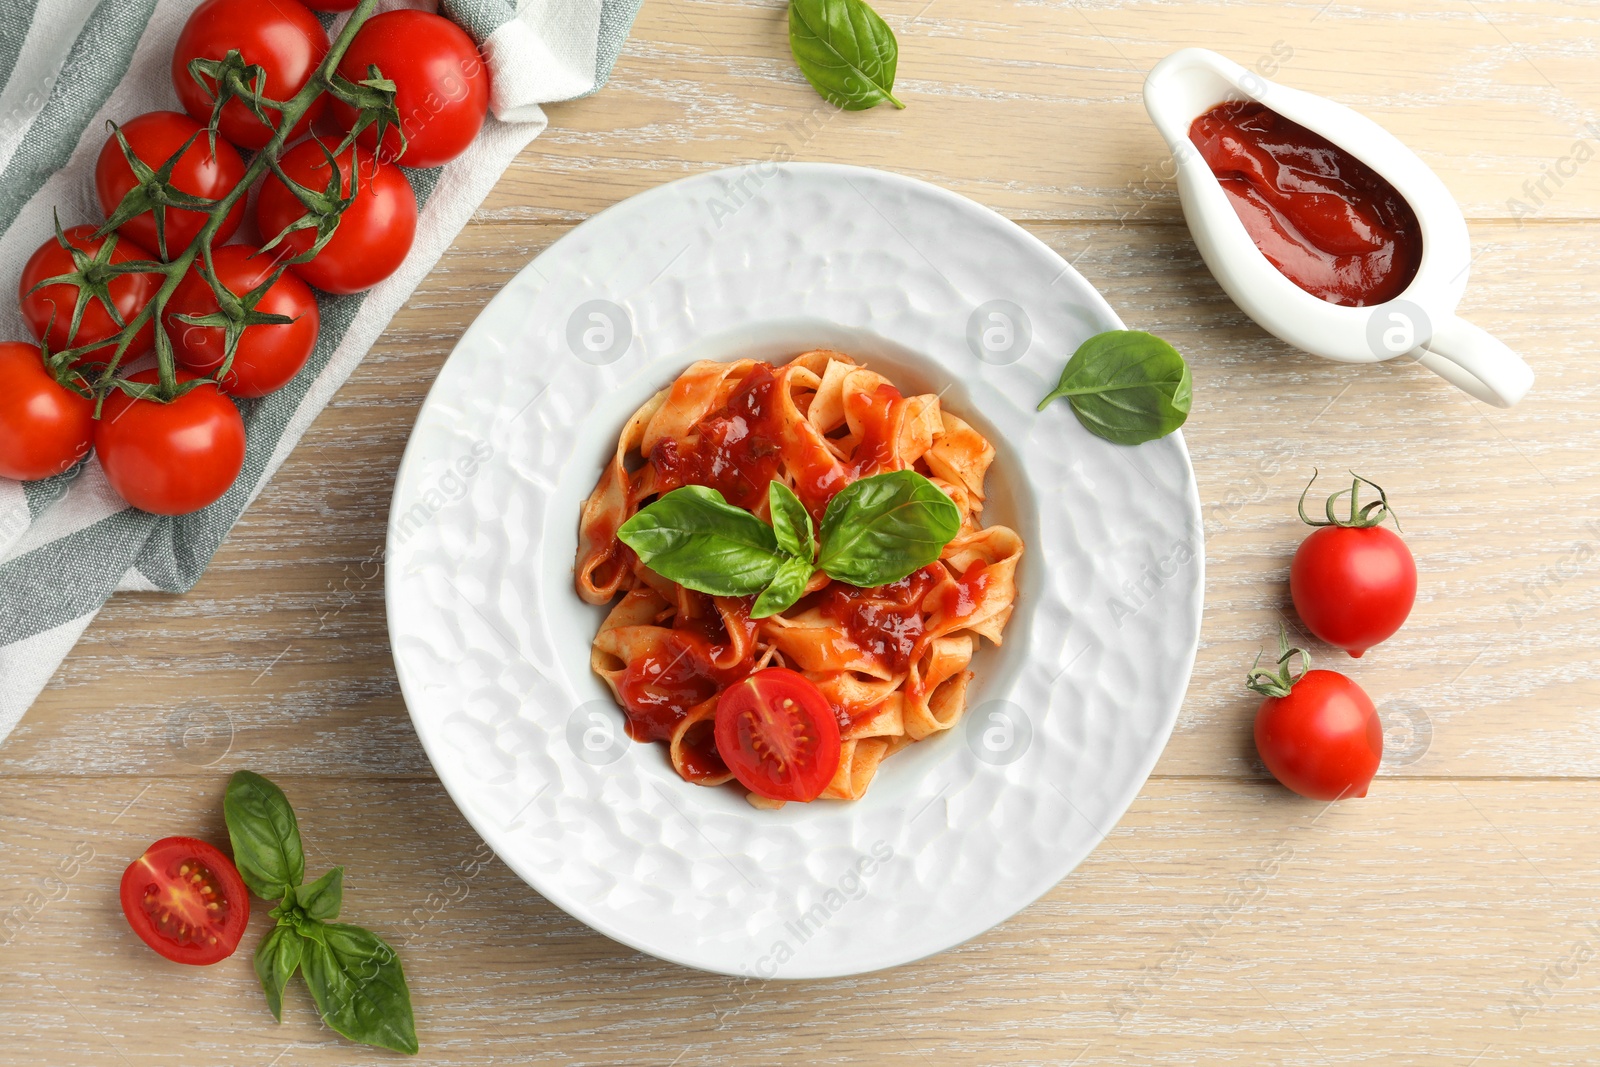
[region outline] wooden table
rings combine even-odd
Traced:
[[[321,1026],[303,990],[292,992],[281,1027],[266,1012],[245,952],[204,972],[163,966],[127,932],[115,895],[121,868],[153,838],[183,832],[225,841],[219,801],[228,772],[246,765],[279,780],[297,806],[315,870],[347,864],[346,914],[401,946],[427,1062],[455,1064],[1014,1063],[1593,1063],[1600,1054],[1600,924],[1592,892],[1600,862],[1600,610],[1600,403],[1594,278],[1600,273],[1600,126],[1600,11],[1569,0],[1190,0],[879,0],[901,43],[900,112],[838,113],[822,105],[791,64],[778,0],[651,0],[605,92],[550,109],[551,129],[529,148],[238,527],[190,596],[120,595],[110,603],[0,754],[0,1061],[19,1064],[376,1063]],[[1011,921],[957,949],[886,973],[819,983],[761,983],[696,973],[631,952],[572,920],[492,860],[439,785],[404,713],[386,641],[378,560],[395,466],[423,395],[456,339],[502,282],[589,214],[661,182],[721,165],[789,157],[882,166],[942,184],[1015,218],[1074,263],[1131,325],[1164,334],[1191,358],[1197,399],[1187,431],[1207,520],[1207,607],[1195,676],[1171,744],[1129,815],[1080,869]],[[1144,72],[1183,45],[1211,46],[1286,83],[1341,99],[1381,121],[1434,167],[1466,208],[1479,257],[1463,311],[1526,354],[1540,380],[1516,410],[1490,410],[1410,364],[1354,369],[1296,353],[1250,324],[1207,274],[1183,225],[1161,142],[1140,106]],[[1317,649],[1373,693],[1387,721],[1389,758],[1369,797],[1328,808],[1292,797],[1267,779],[1253,752],[1244,670],[1289,610],[1286,565],[1302,534],[1293,502],[1312,469],[1357,469],[1389,486],[1422,572],[1418,605],[1402,633],[1358,664]]]

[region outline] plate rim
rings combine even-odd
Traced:
[[[886,169],[828,162],[768,161],[712,168],[664,182],[617,201],[574,226],[518,269],[477,313],[442,362],[419,407],[396,471],[385,527],[385,624],[401,695],[416,736],[437,779],[462,817],[517,877],[545,899],[588,928],[632,950],[694,970],[734,977],[757,977],[647,944],[587,911],[563,887],[552,890],[494,844],[503,835],[486,827],[440,768],[440,762],[413,706],[413,695],[395,643],[398,569],[388,564],[395,558],[396,518],[403,510],[400,494],[418,450],[416,430],[427,412],[448,364],[466,349],[497,303],[512,299],[511,294],[544,259],[564,246],[577,242],[623,208],[663,197],[681,196],[686,188],[714,183],[717,178],[754,170],[767,182],[783,171],[835,175],[847,181],[852,174],[909,186],[917,192],[972,210],[1058,264],[1062,275],[1075,278],[1113,329],[1127,328],[1104,295],[1062,256],[1034,234],[983,203],[932,182]],[[1157,733],[1141,753],[1125,795],[1108,807],[1109,825],[1096,829],[1096,840],[1082,856],[999,919],[953,938],[942,936],[926,943],[930,946],[872,966],[819,967],[774,975],[775,980],[823,980],[893,969],[948,951],[1016,917],[1072,874],[1109,836],[1142,792],[1170,740],[1187,697],[1198,652],[1205,602],[1205,530],[1196,474],[1182,429],[1170,434],[1185,476],[1183,503],[1194,521],[1193,607],[1190,624],[1193,634],[1179,672],[1181,682]]]

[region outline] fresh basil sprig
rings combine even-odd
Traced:
[[[1057,387],[1038,404],[1041,411],[1057,398],[1066,397],[1081,424],[1091,432],[1115,443],[1133,445],[1163,437],[1184,425],[1192,403],[1192,377],[1186,361],[1169,343],[1146,332],[1120,330],[1101,333],[1085,340],[1065,366]]]
[[[231,779],[224,798],[224,812],[230,835],[234,862],[249,889],[258,896],[270,900],[279,899],[304,880],[304,855],[295,815],[282,791],[267,779],[248,771],[239,771]]]
[[[362,927],[336,922],[321,922],[300,932],[306,943],[301,970],[322,1018],[336,1031],[354,1040],[413,1054],[418,1050],[410,998],[403,971],[394,950],[383,940]]]
[[[960,531],[960,511],[950,498],[925,477],[911,470],[890,472],[859,480],[842,489],[830,502],[822,518],[819,566],[832,578],[865,588],[897,581],[938,559],[944,548]]]
[[[301,973],[325,1022],[350,1040],[412,1054],[418,1051],[413,1012],[402,966],[392,947],[364,928],[336,922],[342,904],[343,868],[335,867],[311,883],[304,884],[304,852],[294,811],[279,787],[260,775],[241,769],[231,777],[225,796],[224,811],[236,865],[252,893],[281,902],[269,914],[277,923],[257,948],[253,965],[273,1015],[281,1022],[283,992],[295,972]]]
[[[886,100],[898,109],[906,106],[892,95],[898,57],[897,41],[892,30],[864,0],[791,0],[789,7],[789,35],[792,52],[803,75],[825,100],[844,110],[867,110]]]
[[[781,560],[773,528],[749,512],[728,503],[717,490],[691,484],[669,492],[627,520],[618,530],[618,537],[655,571],[688,588],[715,596],[742,596],[756,593],[770,583]]]
[[[753,619],[765,618],[787,609],[799,599],[816,568],[816,547],[811,516],[794,492],[784,483],[774,481],[769,484],[769,508],[775,540],[782,557],[771,581],[756,599],[750,611]]]
[[[906,469],[859,479],[834,496],[823,515],[819,551],[809,513],[793,491],[777,480],[769,484],[771,527],[752,514],[729,504],[716,490],[690,485],[667,493],[625,522],[617,534],[653,571],[685,587],[718,596],[746,596],[758,593],[750,617],[763,618],[787,609],[797,601],[817,568],[833,578],[863,588],[897,581],[935,560],[960,530],[960,509],[926,477]]]

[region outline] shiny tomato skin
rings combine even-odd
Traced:
[[[379,161],[357,145],[338,157],[338,168],[348,191],[353,165],[358,176],[356,198],[341,217],[332,239],[313,259],[290,268],[311,286],[339,295],[364,291],[391,275],[400,267],[413,242],[417,220],[417,205],[412,188],[399,167]],[[275,174],[266,179],[257,198],[256,219],[264,241],[269,241],[306,213],[302,204]],[[330,180],[329,164],[316,139],[301,142],[282,157],[279,164],[290,179],[305,187],[323,190]],[[292,255],[303,252],[316,241],[312,230],[299,230],[278,245]]]
[[[20,342],[0,342],[0,478],[28,481],[50,477],[70,469],[90,451],[93,432],[93,402],[56,381],[44,365],[38,346]]]
[[[1408,617],[1416,596],[1417,574],[1414,558],[1398,534],[1381,525],[1366,528],[1329,526],[1317,529],[1300,545],[1291,564],[1290,589],[1297,613],[1316,637],[1357,657],[1395,633]]]
[[[839,767],[841,744],[837,718],[823,694],[807,678],[787,668],[769,668],[755,673],[723,691],[717,702],[714,731],[718,753],[741,784],[760,796],[778,801],[812,801],[824,791]]]
[[[337,69],[347,78],[357,82],[368,77],[371,65],[396,84],[396,103],[406,141],[402,155],[400,134],[391,129],[385,132],[380,158],[418,168],[438,167],[463,153],[481,128],[489,111],[490,75],[475,43],[465,31],[448,19],[422,11],[397,9],[374,16],[360,29]],[[340,101],[330,102],[330,115],[347,130],[357,119],[357,110]],[[360,136],[360,143],[371,150],[378,146],[376,128],[370,125]]]
[[[189,116],[203,125],[210,121],[215,98],[192,77],[188,66],[193,59],[221,60],[237,48],[245,63],[262,67],[265,73],[265,96],[286,102],[306,86],[329,50],[328,36],[316,16],[298,0],[206,0],[190,15],[179,36],[170,70],[178,97]],[[220,135],[235,145],[252,150],[262,149],[276,130],[266,125],[236,98],[225,105],[219,128]],[[303,135],[324,105],[326,97],[318,98],[286,138],[286,143]],[[269,109],[267,114],[278,122],[278,112]]]
[[[320,319],[315,298],[308,286],[291,271],[285,271],[261,298],[254,309],[261,313],[286,315],[297,320],[290,324],[251,324],[243,330],[230,370],[221,383],[224,391],[235,397],[261,397],[283,386],[305,365],[315,347]],[[198,326],[178,321],[176,315],[206,316],[219,310],[214,291],[195,269],[190,269],[167,304],[167,327],[179,363],[203,376],[211,376],[226,356],[226,337],[223,328]],[[259,255],[253,246],[230,244],[214,251],[213,264],[217,279],[236,296],[243,296],[265,281],[274,268],[271,253]]]
[[[110,485],[132,506],[157,515],[186,515],[217,501],[233,484],[243,466],[245,434],[242,418],[231,400],[213,384],[200,385],[170,404],[131,398],[119,390],[107,397],[95,428],[94,445]],[[158,374],[153,369],[128,376],[134,382],[155,382]],[[180,369],[179,382],[197,377]]]
[[[237,949],[250,918],[247,888],[230,859],[212,845],[194,838],[170,837],[155,842],[126,868],[120,884],[120,901],[129,926],[152,949],[172,962],[193,965],[210,965],[228,957]]]
[[[1310,670],[1294,684],[1287,697],[1267,697],[1259,707],[1254,728],[1256,747],[1266,767],[1282,785],[1303,796],[1324,801],[1366,796],[1369,784],[1379,768],[1383,749],[1382,725],[1368,694],[1347,677],[1334,671]]]
[[[112,337],[122,329],[100,301],[92,298],[86,305],[76,335],[70,334],[72,315],[79,291],[71,284],[59,283],[33,291],[35,286],[46,279],[74,271],[72,255],[52,236],[34,252],[24,266],[19,285],[19,300],[23,316],[36,338],[48,343],[53,353]],[[125,324],[145,308],[163,283],[158,274],[124,274],[110,281],[107,288],[114,306]],[[93,225],[77,225],[62,231],[73,247],[92,256],[112,237],[95,238]],[[156,259],[152,252],[119,234],[110,259],[114,263]],[[154,341],[152,320],[139,329],[124,356],[125,362],[151,351]],[[111,344],[87,352],[77,363],[109,360],[115,347]]]
[[[234,147],[219,138],[214,156],[207,137],[201,133],[179,159],[170,178],[173,186],[184,193],[216,200],[231,192],[245,176],[246,166]],[[160,169],[201,126],[186,114],[169,111],[156,111],[141,115],[122,125],[121,131],[137,157],[153,169]],[[114,133],[108,137],[96,163],[95,182],[101,208],[109,217],[137,181]],[[190,245],[208,219],[202,211],[168,208],[165,212],[166,259],[174,258]],[[160,251],[155,218],[148,210],[123,223],[118,232],[152,251]],[[222,244],[236,231],[243,217],[245,200],[242,196],[226,215],[215,236],[215,244]]]
[[[358,5],[360,0],[308,0],[307,6],[317,11],[333,13],[354,10]]]

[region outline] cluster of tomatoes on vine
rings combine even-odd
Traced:
[[[1327,498],[1324,521],[1306,517],[1304,491],[1298,508],[1301,520],[1318,528],[1302,542],[1291,564],[1289,585],[1296,612],[1313,635],[1357,658],[1398,631],[1414,604],[1418,576],[1413,555],[1398,534],[1381,524],[1393,515],[1383,488],[1354,474],[1351,486]],[[1253,728],[1257,749],[1268,770],[1286,787],[1306,797],[1329,801],[1365,796],[1383,756],[1383,728],[1373,701],[1358,684],[1341,672],[1310,668],[1310,654],[1290,646],[1286,632],[1280,629],[1280,652],[1274,669],[1252,668],[1246,685],[1263,696]],[[1378,492],[1378,499],[1362,505],[1359,498],[1363,483]],[[1348,514],[1340,514],[1340,499],[1348,496]]]
[[[0,342],[0,477],[29,481],[64,474],[94,450],[112,488],[134,507],[165,516],[191,513],[216,501],[234,484],[245,459],[245,429],[239,406],[285,386],[312,357],[321,323],[315,290],[352,295],[376,285],[399,269],[415,238],[419,208],[405,167],[438,167],[464,152],[486,120],[490,76],[474,42],[458,25],[438,15],[405,9],[372,15],[376,0],[206,0],[193,11],[178,39],[170,70],[182,111],[154,111],[113,125],[95,166],[95,189],[106,220],[62,226],[27,260],[18,289],[23,317],[39,343]],[[313,10],[353,12],[333,41]],[[251,189],[256,240],[229,244],[244,223]],[[127,372],[153,351],[155,367]]]

